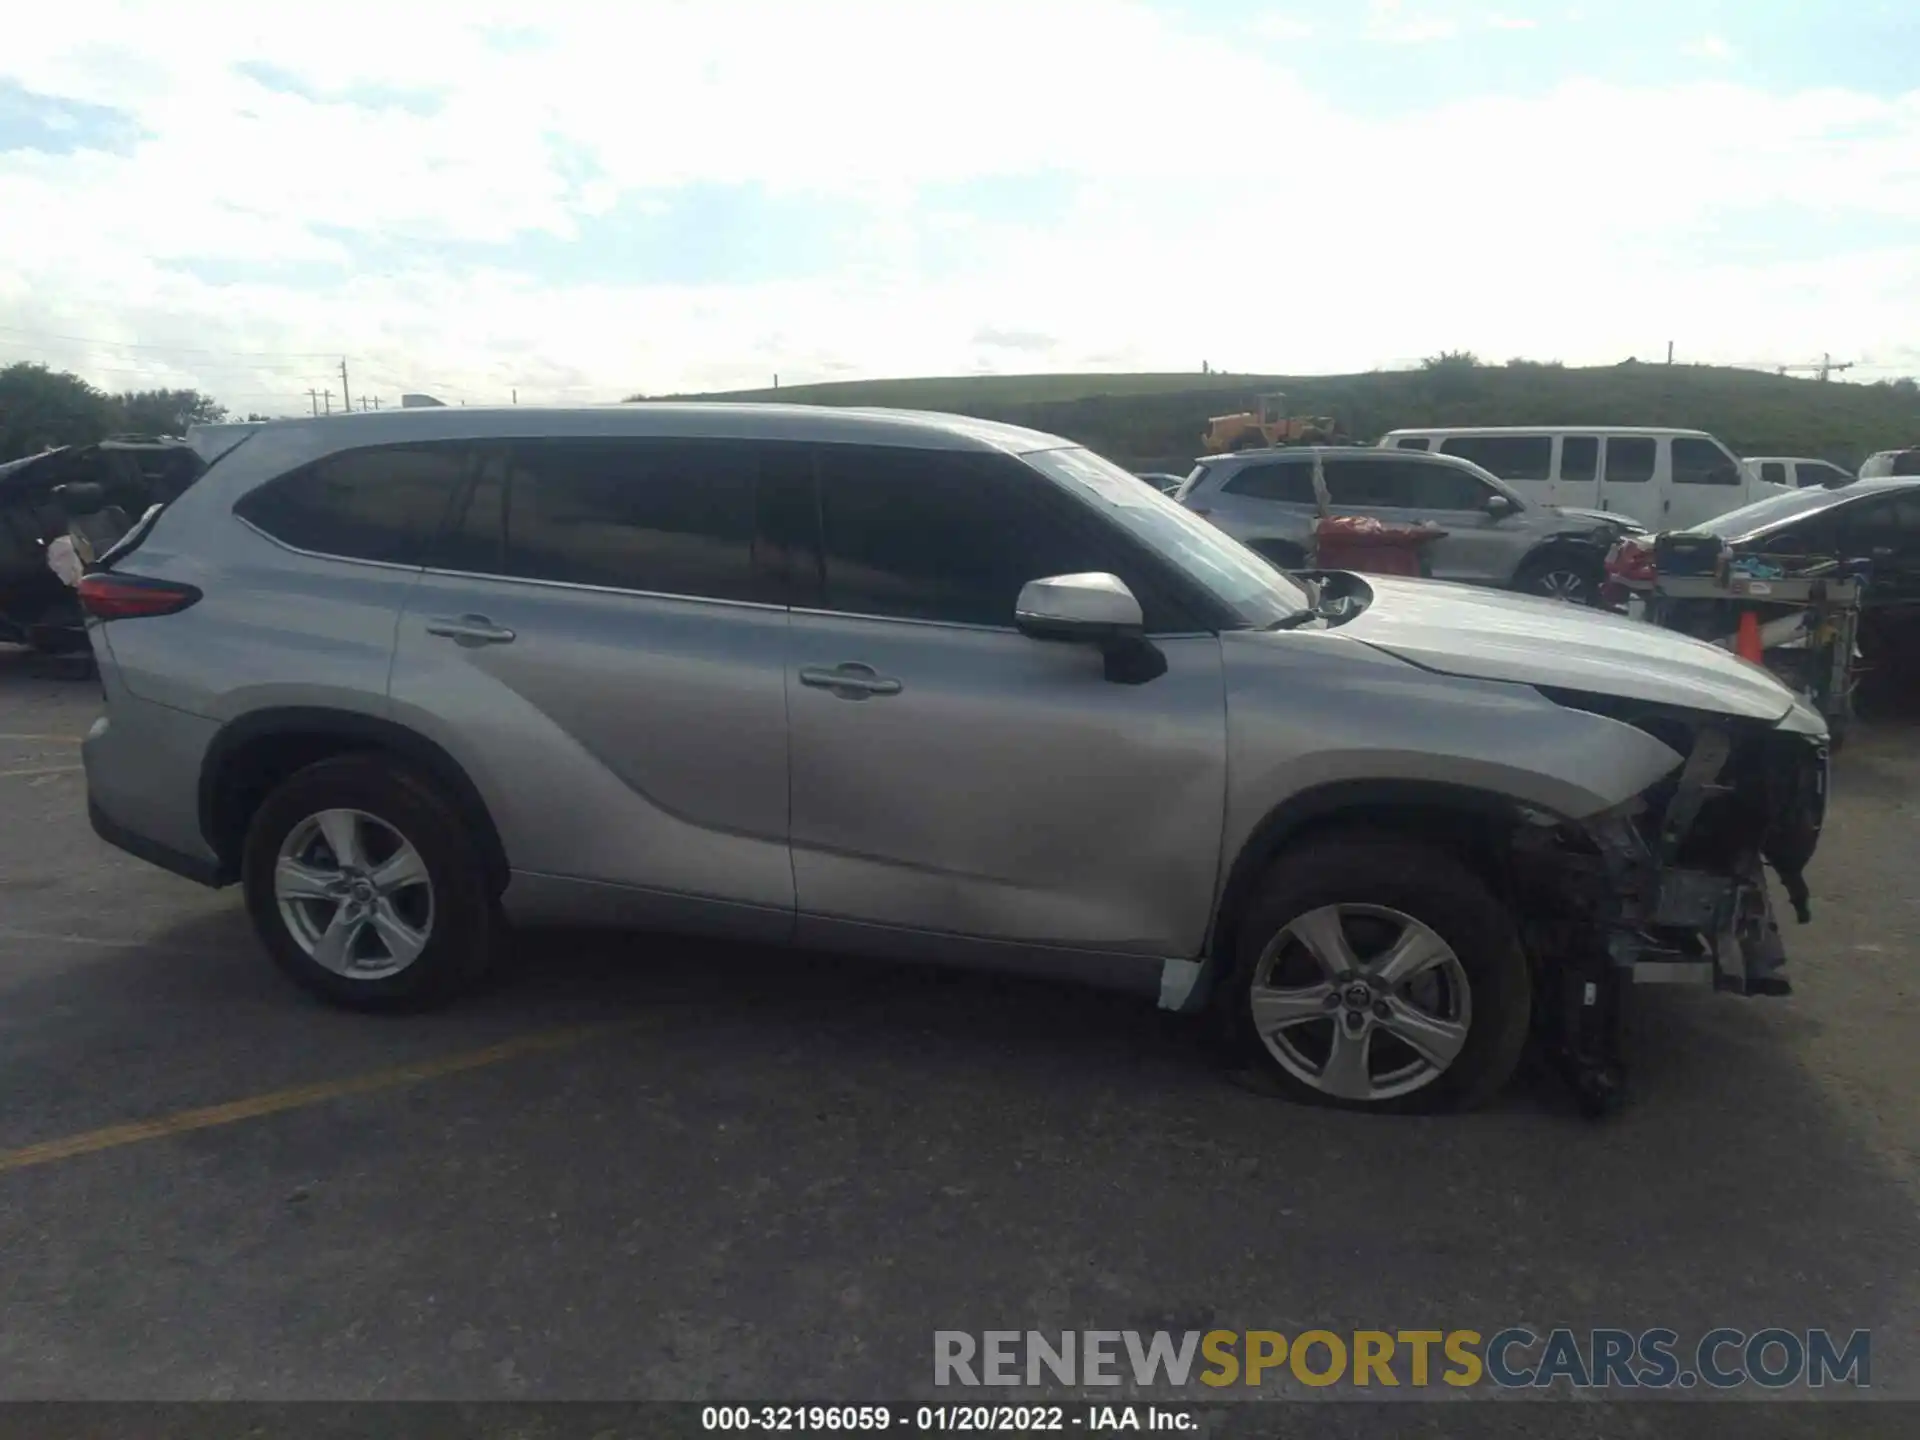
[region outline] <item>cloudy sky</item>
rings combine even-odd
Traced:
[[[0,51],[0,361],[43,360],[111,388],[193,384],[242,409],[301,412],[348,358],[357,394],[426,389],[453,400],[570,400],[881,375],[1136,369],[1331,372],[1399,365],[1444,348],[1595,363],[1637,355],[1772,365],[1833,354],[1862,362],[1851,379],[1920,372],[1920,32],[1911,0],[816,0],[251,4],[59,2],[10,12]]]

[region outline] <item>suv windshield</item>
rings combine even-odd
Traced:
[[[1713,518],[1693,528],[1732,541],[1737,541],[1765,527],[1824,509],[1847,498],[1844,488],[1831,490],[1817,488],[1795,490],[1772,496]]]
[[[1145,485],[1117,466],[1084,449],[1070,448],[1031,452],[1020,457],[1029,465],[1100,505],[1106,514],[1166,561],[1175,566],[1221,600],[1251,628],[1263,628],[1311,606],[1307,592],[1251,550],[1168,497]]]

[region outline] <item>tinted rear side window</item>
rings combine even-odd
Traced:
[[[821,536],[824,553],[825,609],[847,613],[1011,628],[1019,591],[1028,581],[1055,575],[1093,571],[1117,572],[1149,604],[1125,559],[1034,492],[1040,481],[1015,462],[989,455],[859,446],[823,446],[817,451]]]
[[[1552,436],[1457,436],[1445,438],[1440,448],[1442,453],[1458,456],[1473,462],[1497,476],[1508,480],[1545,481],[1550,477],[1552,454]]]
[[[1609,483],[1644,483],[1651,479],[1655,469],[1657,441],[1650,437],[1614,437],[1607,441],[1604,479]]]
[[[405,565],[421,565],[464,472],[468,448],[460,442],[370,448],[340,453],[296,470],[243,496],[233,509],[237,515],[286,545],[327,555]]]
[[[1315,502],[1310,463],[1289,462],[1249,466],[1233,475],[1222,485],[1222,493],[1255,499],[1313,506]]]
[[[757,463],[751,446],[725,441],[554,439],[515,443],[507,489],[503,573],[512,576],[699,598],[760,600],[752,554]]]

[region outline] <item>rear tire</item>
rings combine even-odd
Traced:
[[[503,946],[504,924],[483,857],[470,838],[471,827],[433,784],[381,755],[347,755],[318,762],[294,774],[270,793],[252,818],[242,849],[242,883],[251,920],[272,959],[296,984],[333,1003],[360,1010],[425,1009],[449,1001],[487,979]]]
[[[1308,842],[1275,861],[1238,927],[1230,980],[1218,992],[1230,1060],[1261,1088],[1303,1102],[1346,1109],[1402,1113],[1473,1109],[1489,1100],[1510,1079],[1526,1047],[1532,1008],[1532,978],[1511,917],[1478,876],[1442,849],[1387,834],[1355,831]],[[1320,949],[1345,952],[1331,967],[1315,957]]]

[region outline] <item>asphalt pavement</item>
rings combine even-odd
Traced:
[[[934,1330],[1675,1328],[1872,1328],[1874,1395],[1920,1397],[1920,1012],[1912,963],[1920,952],[1920,727],[1896,717],[1862,727],[1837,760],[1831,826],[1810,875],[1816,919],[1788,933],[1797,994],[1773,1001],[1650,988],[1634,995],[1631,1108],[1601,1124],[1580,1121],[1552,1083],[1525,1081],[1482,1114],[1438,1119],[1363,1118],[1296,1107],[1227,1084],[1193,1026],[1130,1000],[1061,986],[661,938],[546,934],[524,937],[509,981],[440,1015],[372,1018],[330,1011],[286,985],[254,947],[234,891],[209,892],[111,850],[87,828],[77,742],[99,707],[92,684],[46,677],[25,654],[0,650],[0,1397],[16,1399],[950,1399],[931,1382]],[[1740,1406],[1796,1433],[1858,1433],[1873,1405]],[[1314,1432],[1344,1424],[1333,1400]]]

